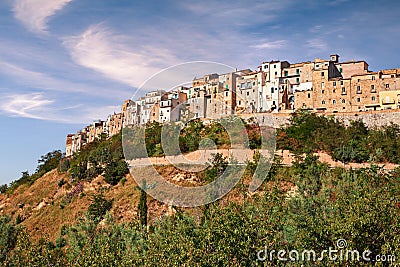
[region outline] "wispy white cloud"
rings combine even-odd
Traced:
[[[250,47],[258,49],[280,49],[286,46],[288,42],[285,40],[275,40],[277,41],[266,42],[256,45],[254,45],[250,46]]]
[[[296,2],[292,0],[279,0],[259,1],[255,1],[251,3],[244,1],[218,1],[207,0],[203,1],[182,1],[182,7],[191,12],[195,15],[200,17],[206,15],[207,19],[205,22],[215,23],[217,21],[221,22],[214,25],[234,25],[238,26],[253,25],[257,23],[271,21],[278,16],[278,11],[282,10]]]
[[[103,106],[89,103],[84,105],[80,104],[72,106],[65,106],[55,99],[51,99],[45,96],[44,92],[40,92],[36,93],[4,93],[0,94],[2,100],[0,104],[0,113],[8,116],[60,122],[63,123],[80,124],[85,123],[90,124],[93,120],[102,119],[106,119],[109,114],[113,114],[115,112],[119,112],[121,108],[119,105],[107,105]]]
[[[70,53],[74,61],[80,65],[94,70],[102,74],[108,78],[137,88],[143,82],[153,74],[166,67],[170,66],[179,62],[178,58],[168,49],[164,47],[147,44],[139,47],[133,47],[133,41],[127,37],[115,33],[101,24],[97,24],[89,27],[86,31],[79,35],[64,38],[63,43]]]
[[[13,94],[2,96],[2,100],[0,104],[0,110],[1,110],[9,115],[19,117],[31,118],[38,119],[46,119],[36,113],[40,113],[51,104],[55,101],[44,98],[43,94],[37,93],[31,93],[29,94]]]
[[[308,40],[306,43],[306,47],[313,50],[324,51],[328,50],[328,45],[324,40],[317,38],[313,38],[315,39]]]
[[[333,6],[335,6],[343,4],[349,1],[350,0],[332,0],[334,1],[330,1],[329,0],[328,5]]]
[[[0,60],[0,73],[5,74],[10,77],[13,77],[16,83],[18,84],[35,88],[40,88],[40,90],[52,91],[56,91],[66,93],[81,93],[85,95],[94,96],[99,96],[112,98],[122,96],[127,96],[131,93],[120,90],[116,90],[114,87],[114,92],[118,95],[109,95],[109,88],[96,87],[96,86],[89,84],[85,84],[71,81],[61,78],[54,77],[49,74],[41,72],[31,70],[18,65]]]
[[[55,15],[55,13],[65,7],[69,3],[74,0],[15,0],[13,10],[15,18],[19,20],[27,29],[35,33],[45,33],[47,30],[47,24],[51,16]]]

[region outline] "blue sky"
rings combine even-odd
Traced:
[[[74,132],[95,119],[104,118],[119,107],[123,100],[130,98],[145,80],[162,69],[180,63],[197,60],[218,62],[239,68],[256,68],[260,62],[275,59],[299,62],[313,59],[317,57],[327,58],[332,53],[338,53],[342,60],[367,60],[371,70],[400,67],[400,56],[398,52],[400,3],[396,1],[320,0],[232,1],[143,1],[121,0],[116,1],[50,0],[1,0],[0,5],[0,131],[2,152],[0,156],[0,184],[19,178],[21,171],[34,171],[37,159],[42,155],[55,149],[64,150],[65,135]],[[145,92],[139,90],[138,96]]]

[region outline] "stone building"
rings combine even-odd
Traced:
[[[111,137],[119,133],[122,129],[123,122],[122,117],[122,113],[116,113],[118,114],[113,113],[115,114],[109,116],[108,120],[109,122],[109,126],[108,137]]]
[[[258,117],[264,115],[255,113],[287,113],[300,109],[306,109],[318,112],[336,113],[373,111],[395,109],[400,109],[400,68],[377,71],[369,71],[367,61],[353,61],[340,62],[338,54],[331,54],[329,60],[316,58],[315,60],[291,64],[286,61],[276,61],[262,62],[255,72],[248,69],[222,74],[213,73],[193,80],[190,88],[180,86],[177,90],[166,93],[162,89],[150,92],[135,101],[127,100],[121,105],[121,113],[110,115],[106,121],[97,121],[75,134],[68,134],[66,141],[66,156],[71,156],[82,148],[86,144],[92,142],[103,133],[110,137],[120,132],[122,128],[129,125],[144,124],[150,121],[166,122],[177,121],[183,118],[216,118],[233,114],[253,114]]]
[[[236,105],[235,109],[236,113],[256,113],[259,106],[259,97],[258,97],[260,90],[261,85],[259,84],[258,75],[262,76],[259,72],[255,71],[256,72],[250,72],[240,76],[236,76]]]
[[[88,129],[87,135],[88,143],[90,143],[97,139],[95,138],[100,138],[101,134],[104,133],[104,128],[103,126],[104,122],[100,120],[97,121],[93,122],[88,128]]]
[[[128,126],[129,125],[135,125],[139,123],[139,120],[138,107],[137,103],[131,100],[126,100],[123,104],[121,108],[122,117],[123,121],[122,126],[123,128]]]
[[[140,114],[139,116],[140,120],[140,124],[145,124],[151,120],[154,121],[158,120],[159,114],[159,106],[154,104],[161,102],[160,101],[162,96],[165,92],[164,90],[158,90],[147,93],[137,101],[140,106]]]
[[[76,153],[80,151],[83,146],[87,143],[87,131],[86,133],[87,128],[86,128],[82,130],[84,131],[79,131],[75,134],[69,134],[67,135],[66,146],[66,157],[69,157]]]
[[[72,148],[72,136],[73,138],[74,134],[69,134],[67,135],[66,144],[66,151],[65,153],[66,157],[69,157],[73,155]]]
[[[163,95],[159,105],[159,110],[160,108],[158,121],[161,123],[168,122],[176,122],[180,120],[182,115],[181,113],[186,106],[185,104],[187,100],[187,96],[181,89],[177,89],[179,90],[168,92]]]

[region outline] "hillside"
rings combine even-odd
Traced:
[[[128,169],[123,156],[121,135],[93,142],[71,158],[62,157],[57,150],[42,157],[35,173],[31,175],[25,173],[0,196],[0,224],[0,261],[7,266],[131,266],[225,266],[228,262],[233,266],[264,266],[264,262],[257,260],[257,252],[266,247],[273,249],[304,249],[313,248],[318,252],[337,245],[337,240],[344,239],[350,248],[360,251],[371,250],[374,256],[381,254],[391,256],[400,255],[400,201],[400,151],[397,144],[400,128],[394,125],[382,129],[365,127],[361,122],[353,122],[348,128],[330,119],[309,114],[295,114],[291,125],[277,131],[277,148],[271,170],[261,175],[265,180],[257,191],[249,193],[248,189],[258,164],[259,154],[254,152],[260,149],[259,136],[252,125],[250,141],[254,149],[247,158],[238,158],[240,164],[248,160],[244,175],[237,185],[224,197],[206,205],[195,208],[172,207],[155,200],[138,188]],[[200,126],[183,133],[182,138],[186,159],[205,159],[211,155],[209,150],[198,149],[199,140],[210,134],[221,153],[208,160],[207,168],[199,172],[184,172],[169,164],[160,147],[159,125],[154,125],[152,134],[147,136],[146,144],[153,157],[149,160],[156,164],[155,169],[169,182],[189,187],[204,185],[213,181],[227,168],[229,154],[227,136],[214,134],[220,130],[213,125],[205,131]],[[337,262],[331,262],[324,259],[317,266],[337,266]],[[270,263],[272,267],[281,264],[275,257]],[[143,162],[138,155],[131,160]],[[348,266],[359,266],[361,262],[354,262]],[[143,171],[132,175],[147,176]]]
[[[17,188],[13,194],[0,194],[0,214],[9,215],[16,219],[19,214],[22,220],[21,225],[25,227],[34,239],[47,238],[54,241],[59,234],[63,225],[73,225],[78,222],[79,218],[84,216],[93,200],[93,196],[103,193],[106,198],[114,200],[110,212],[117,223],[130,222],[138,219],[137,207],[139,202],[140,192],[135,181],[130,174],[126,174],[126,181],[113,186],[105,182],[101,175],[91,181],[75,182],[68,173],[60,173],[56,170],[52,170],[41,177],[30,186],[26,184]],[[156,167],[160,174],[171,182],[186,186],[197,186],[202,184],[199,174],[184,172],[166,164],[166,160],[162,158],[155,158],[151,160],[165,165]],[[152,222],[166,215],[174,214],[174,208],[149,197],[149,217]],[[333,160],[328,154],[321,152],[315,154],[321,161],[332,167],[343,167],[342,163]],[[276,155],[282,155],[282,164],[290,167],[295,159],[294,155],[286,151],[276,151]],[[369,163],[350,163],[345,167],[355,169],[368,168]],[[241,193],[236,190],[224,199],[242,199]],[[295,190],[293,183],[283,183],[281,188],[285,191]],[[189,159],[199,159],[199,150],[185,155]],[[395,164],[380,164],[387,170],[394,170],[399,166]],[[67,198],[74,190],[78,190],[68,202]],[[64,183],[60,187],[60,180]],[[224,155],[227,151],[221,150]]]

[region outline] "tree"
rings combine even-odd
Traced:
[[[8,253],[12,250],[13,250],[17,242],[18,230],[15,224],[12,222],[10,217],[2,216],[0,216],[0,262],[3,262],[6,258]]]
[[[4,184],[0,186],[0,193],[5,193],[6,192],[8,188],[7,184]]]
[[[207,182],[211,182],[213,181],[223,174],[228,164],[227,158],[223,156],[224,155],[220,153],[216,153],[211,160],[211,164],[210,162],[208,168],[205,172],[205,178]]]
[[[88,208],[88,217],[96,223],[100,222],[103,218],[107,211],[109,211],[112,207],[113,200],[108,201],[102,194],[98,194],[100,195],[95,195],[92,203]]]
[[[112,161],[106,165],[105,169],[104,178],[106,182],[112,185],[117,185],[120,181],[129,171],[127,163],[123,160],[118,160],[120,161]]]
[[[147,200],[147,194],[145,190],[147,185],[146,186],[146,181],[144,181],[141,189],[140,187],[140,198],[138,206],[139,214],[139,218],[140,224],[143,228],[147,227],[147,215],[148,211]]]
[[[43,174],[44,174],[58,167],[59,163],[62,158],[63,154],[60,150],[55,150],[55,151],[47,153],[47,154],[40,157],[42,158],[38,160],[38,165],[36,171],[36,172],[40,178]]]

